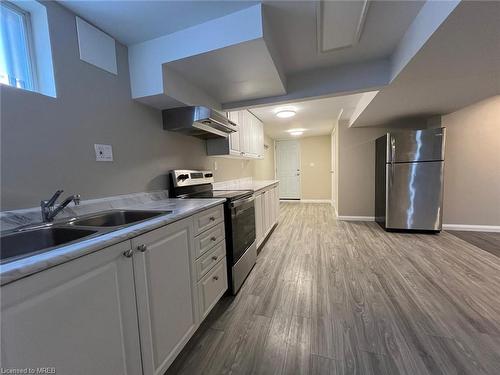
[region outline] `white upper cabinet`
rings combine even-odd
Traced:
[[[228,118],[232,121],[238,124],[239,128],[237,132],[231,133],[228,138],[211,139],[207,140],[207,154],[211,156],[219,156],[256,159],[257,158],[262,159],[264,155],[264,133],[263,124],[260,120],[247,110],[228,112]]]
[[[264,142],[265,142],[264,138],[263,123],[259,120],[257,118],[257,128],[256,132],[257,136],[256,143],[256,150],[257,158],[262,159],[264,156]]]
[[[239,131],[231,133],[229,137],[230,143],[230,151],[237,155],[240,154],[240,136],[241,132],[239,129]],[[228,112],[228,118],[232,121],[237,124],[239,124],[239,112]]]

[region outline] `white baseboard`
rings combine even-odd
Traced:
[[[339,220],[346,221],[375,221],[375,217],[373,216],[339,216],[337,217]]]
[[[301,199],[300,202],[303,203],[326,203],[331,204],[331,200],[325,199]]]
[[[443,230],[458,231],[467,231],[488,232],[500,232],[500,226],[480,225],[457,224],[456,224],[443,224]]]
[[[325,199],[280,199],[280,202],[291,203],[318,203],[325,204],[323,203],[331,204],[331,200]]]

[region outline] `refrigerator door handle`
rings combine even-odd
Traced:
[[[391,145],[391,180],[394,176],[394,166],[395,160],[396,142],[395,137],[391,136],[391,141],[390,139]]]

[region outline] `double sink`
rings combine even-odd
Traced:
[[[48,251],[60,246],[106,233],[134,224],[163,215],[171,214],[172,211],[117,210],[96,213],[55,223],[42,224],[21,229],[14,231],[0,237],[0,263],[4,263],[23,258]]]

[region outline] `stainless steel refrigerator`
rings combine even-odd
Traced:
[[[443,174],[444,164],[445,138],[445,128],[431,129],[388,133],[376,140],[376,172],[375,195],[375,210],[376,220],[385,230],[421,231],[438,232],[442,229]]]

